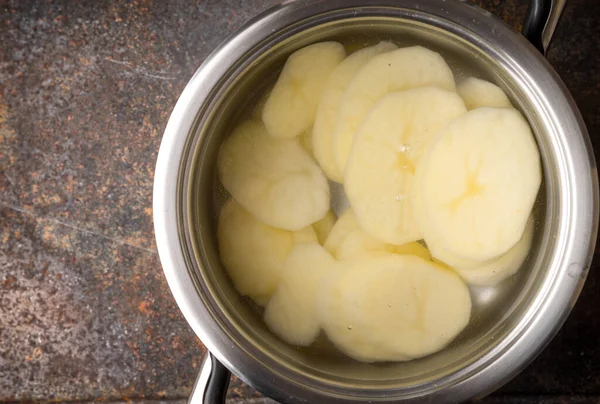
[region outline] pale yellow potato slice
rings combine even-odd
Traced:
[[[419,46],[414,46],[400,49],[378,55],[360,69],[348,86],[343,96],[333,136],[333,152],[336,163],[340,172],[344,172],[356,130],[373,105],[387,93],[427,86],[432,86],[451,91],[455,91],[455,84],[452,72],[442,57],[437,53]]]
[[[327,250],[338,260],[350,260],[367,255],[372,255],[378,253],[389,253],[415,255],[428,260],[431,258],[427,249],[419,243],[415,242],[397,246],[384,243],[374,238],[365,232],[360,226],[352,209],[348,208],[338,220],[333,227],[327,240],[324,245]]]
[[[425,356],[440,350],[452,341],[468,324],[471,310],[471,302],[468,289],[457,274],[433,263],[414,256],[389,254],[369,257],[354,262],[327,282],[319,295],[321,324],[329,339],[343,352],[354,359],[365,362],[386,361],[405,361]]]
[[[441,131],[439,136],[418,163],[415,176],[412,202],[426,243],[433,256],[451,266],[466,269],[465,261],[485,262],[498,258],[512,248],[522,237],[541,183],[541,166],[539,152],[530,127],[518,111],[511,108],[495,108],[483,107],[468,112],[455,120]]]
[[[342,173],[338,168],[333,155],[333,134],[344,92],[358,71],[376,55],[397,49],[396,45],[389,42],[380,42],[379,44],[362,49],[351,54],[334,69],[327,82],[317,110],[312,137],[314,154],[319,164],[325,173],[331,180],[342,183],[343,179]]]
[[[300,143],[307,152],[313,157],[314,157],[313,145],[313,134],[312,128],[309,128],[309,129],[305,131],[300,135],[299,139]]]
[[[322,245],[324,245],[331,231],[337,220],[335,213],[330,209],[325,216],[321,219],[313,224],[312,227],[313,227],[319,242]]]
[[[294,231],[300,230],[323,218],[330,207],[330,194],[329,185],[323,173],[315,162],[296,140],[276,139],[268,135],[263,125],[256,122],[245,122],[235,129],[231,136],[227,138],[221,147],[218,160],[219,179],[223,185],[240,204],[264,223],[277,228]]]
[[[348,208],[337,220],[330,232],[324,244],[325,249],[335,256],[338,250],[349,234],[358,228],[359,226],[354,213],[351,208]]]
[[[434,87],[425,87],[398,92],[389,93],[381,98],[371,109],[357,130],[345,173],[344,187],[350,203],[362,228],[373,237],[389,244],[400,245],[422,239],[423,235],[415,217],[411,203],[411,196],[415,166],[420,156],[440,129],[467,111],[462,100],[456,93]]]
[[[313,226],[309,226],[298,231],[292,232],[292,239],[294,244],[311,243],[318,242],[318,237],[316,232]]]
[[[337,267],[337,262],[323,247],[316,243],[307,243],[295,246],[290,253],[284,265],[283,275],[275,293],[266,307],[264,318],[268,328],[285,341],[295,346],[310,346],[320,332],[320,323],[317,311],[317,293],[327,275]]]
[[[473,269],[468,269],[454,268],[459,274],[468,284],[484,286],[491,286],[501,282],[515,274],[522,266],[530,251],[534,232],[534,221],[532,216],[526,225],[524,233],[520,241],[506,253],[494,260],[476,265]]]
[[[274,137],[281,138],[294,138],[310,128],[314,122],[318,104],[328,78],[338,64],[345,58],[346,54],[343,46],[336,42],[322,42],[305,47],[293,53],[288,59],[280,75],[263,108],[262,117],[269,134]]]
[[[468,78],[460,83],[457,87],[457,92],[461,97],[463,99],[468,110],[475,109],[481,107],[512,107],[512,104],[502,89],[496,85],[487,81],[476,78]]]
[[[424,246],[417,242],[413,242],[398,246],[384,243],[374,238],[359,228],[349,234],[337,250],[334,256],[339,260],[350,260],[367,255],[373,255],[377,253],[392,253],[402,255],[412,255],[417,256],[426,260],[432,260],[429,251]]]
[[[278,285],[285,260],[294,245],[302,243],[315,243],[317,239],[313,229],[308,227],[298,232],[292,232],[271,227],[261,222],[232,199],[222,209],[219,220],[217,236],[221,260],[233,282],[235,287],[241,295],[248,296],[261,305],[266,304]]]

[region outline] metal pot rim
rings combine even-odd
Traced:
[[[441,386],[434,386],[428,394],[440,401],[460,401],[487,392],[503,383],[528,364],[558,330],[566,318],[579,294],[588,271],[597,234],[598,190],[596,168],[585,126],[575,104],[561,80],[546,61],[523,37],[489,13],[465,3],[428,0],[344,0],[343,7],[361,15],[367,2],[369,9],[393,10],[463,37],[469,32],[469,38],[496,57],[504,57],[519,68],[529,88],[536,92],[559,136],[555,142],[562,164],[559,171],[563,186],[561,194],[561,216],[557,218],[563,248],[560,264],[556,266],[552,284],[546,284],[544,293],[539,295],[529,318],[508,334],[505,343],[500,343],[469,369],[463,369]],[[231,68],[244,53],[272,33],[304,20],[341,9],[336,0],[308,0],[299,2],[287,2],[270,10],[253,20],[212,54],[195,73],[180,97],[172,113],[161,143],[155,174],[153,202],[155,230],[159,255],[169,286],[184,316],[209,350],[237,375],[260,390],[272,393],[275,397],[287,402],[295,400],[323,401],[323,391],[262,365],[249,353],[232,343],[228,335],[214,321],[211,313],[198,293],[188,269],[180,237],[180,215],[177,196],[182,157],[188,136],[207,97],[219,81],[221,73]],[[350,398],[339,392],[328,391],[326,397],[332,401],[363,401],[365,397]]]

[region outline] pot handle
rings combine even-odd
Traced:
[[[527,12],[522,29],[522,33],[543,55],[547,50],[567,0],[531,0]]]
[[[200,372],[197,378],[191,394],[188,400],[188,404],[220,404],[225,403],[226,397],[231,375],[228,369],[217,360],[216,357],[209,352],[205,355]]]

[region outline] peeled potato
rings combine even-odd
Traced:
[[[388,41],[358,50],[347,57],[343,46],[336,42],[324,42],[304,47],[290,55],[271,91],[265,92],[250,110],[251,120],[238,126],[224,142],[218,156],[218,178],[233,198],[222,208],[217,235],[222,262],[238,292],[264,307],[264,322],[283,341],[298,347],[310,347],[322,331],[343,354],[362,362],[407,361],[429,355],[446,347],[469,324],[472,302],[466,285],[493,286],[513,275],[523,265],[531,248],[534,230],[532,211],[541,181],[540,155],[531,129],[500,87],[481,79],[469,78],[456,85],[452,71],[439,53],[417,46],[399,49]],[[333,212],[350,206],[338,219]],[[347,199],[337,199],[342,191]]]
[[[398,246],[391,246],[392,248],[386,251],[401,255],[413,255],[428,261],[431,261],[432,257],[426,247],[421,244],[417,242],[413,242],[405,244]]]
[[[266,307],[264,318],[268,327],[283,340],[293,345],[300,346],[309,346],[316,338],[320,331],[320,324],[317,309],[317,292],[323,281],[329,272],[334,270],[337,265],[336,261],[323,247],[316,243],[308,243],[295,246],[290,253],[284,265],[283,275],[275,293]]]
[[[316,242],[316,236],[313,230],[309,227],[299,232],[293,232],[277,229],[262,223],[232,199],[223,207],[220,215],[217,234],[220,254],[221,259],[231,278],[235,287],[241,295],[249,296],[259,304],[264,305],[275,291],[279,282],[284,262],[295,243]]]
[[[223,144],[219,153],[218,164],[219,177],[223,185],[240,204],[264,223],[277,228],[294,231],[298,231],[321,219],[330,208],[330,194],[328,182],[316,163],[296,140],[276,139],[268,135],[263,125],[255,122],[247,122],[240,125]]]
[[[324,244],[325,249],[335,256],[338,250],[349,234],[359,227],[356,217],[351,208],[348,208],[337,220],[331,230]]]
[[[467,108],[469,110],[475,109],[481,107],[512,107],[512,104],[502,89],[494,84],[477,78],[469,78],[461,82],[457,87],[457,92],[464,101]]]
[[[334,255],[339,260],[350,260],[367,255],[373,255],[377,253],[392,253],[402,255],[412,255],[417,256],[426,260],[431,260],[431,256],[425,247],[417,242],[413,242],[397,246],[384,243],[372,237],[359,228],[349,234]]]
[[[456,93],[433,87],[426,87],[390,93],[381,98],[368,113],[356,132],[352,149],[345,171],[345,191],[362,228],[373,237],[390,244],[400,245],[422,239],[422,232],[417,222],[410,202],[415,165],[423,151],[437,132],[441,128],[466,111],[463,101]]]
[[[457,274],[420,258],[408,255],[402,256],[390,254],[370,257],[352,263],[348,269],[337,274],[319,294],[322,327],[331,341],[343,352],[355,359],[366,362],[383,361],[403,361],[421,357],[442,349],[460,333],[469,322],[471,305],[468,289]]]
[[[494,260],[477,265],[474,269],[466,269],[454,268],[465,281],[469,284],[485,286],[489,286],[497,284],[515,274],[520,268],[530,252],[534,231],[534,221],[532,216],[528,221],[523,235],[520,241],[506,253]]]
[[[318,242],[317,234],[315,230],[311,225],[307,227],[302,229],[298,231],[292,232],[292,239],[294,244],[310,243],[314,243]]]
[[[508,251],[521,239],[541,183],[541,167],[539,153],[530,128],[518,111],[510,108],[495,108],[483,107],[468,112],[455,120],[441,131],[439,136],[418,163],[414,180],[413,205],[426,242],[433,256],[453,267],[461,267],[464,260],[483,262],[497,258]]]
[[[389,42],[380,42],[379,44],[359,50],[349,56],[336,67],[331,74],[326,84],[318,107],[313,130],[313,148],[316,159],[328,178],[339,183],[343,183],[343,176],[334,160],[332,147],[334,127],[336,123],[340,105],[345,90],[358,71],[376,55],[398,49],[395,45]]]
[[[397,49],[396,50],[375,56],[371,61],[361,68],[349,84],[343,96],[333,135],[333,154],[340,173],[344,172],[356,130],[371,107],[387,93],[427,86],[432,86],[452,91],[456,90],[452,72],[442,57],[437,53],[419,46]]]
[[[344,58],[346,54],[342,45],[336,42],[324,42],[311,45],[294,52],[288,59],[278,79],[265,104],[262,115],[263,121],[270,135],[279,138],[294,138],[310,128],[314,121],[319,101],[327,80],[334,69]]]
[[[331,231],[337,220],[337,218],[333,211],[329,210],[325,216],[321,219],[313,224],[312,226],[315,232],[319,242],[322,246],[325,243]]]
[[[331,231],[330,235],[324,245],[327,250],[338,260],[349,260],[368,255],[372,255],[378,253],[390,253],[415,255],[428,260],[431,258],[426,248],[420,244],[415,242],[397,246],[384,243],[374,238],[365,232],[359,225],[353,210],[349,207],[338,220]]]
[[[309,128],[309,129],[303,132],[299,137],[300,143],[303,147],[309,154],[310,155],[314,157],[314,153],[312,143],[313,143],[312,136],[312,128]]]

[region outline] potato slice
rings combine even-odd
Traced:
[[[520,241],[506,253],[495,260],[475,265],[473,269],[468,269],[454,268],[465,281],[469,284],[483,286],[491,286],[501,282],[513,275],[521,268],[530,251],[534,232],[534,220],[531,216],[527,224],[523,235]]]
[[[342,183],[343,179],[342,173],[338,168],[333,155],[333,134],[344,92],[350,82],[361,68],[371,60],[376,55],[397,49],[396,45],[389,42],[380,42],[379,44],[359,50],[349,56],[337,66],[329,77],[318,107],[313,130],[313,146],[314,154],[319,164],[325,173],[331,180]]]
[[[265,321],[271,331],[290,344],[298,346],[309,346],[316,338],[320,331],[320,323],[317,311],[317,292],[326,276],[337,267],[336,261],[323,247],[316,243],[307,243],[295,246],[290,253],[284,265],[284,269],[281,281],[275,293],[268,303],[264,316]]]
[[[418,256],[427,260],[431,258],[427,249],[420,244],[415,242],[397,246],[384,243],[374,238],[365,232],[360,226],[352,209],[348,208],[338,220],[331,231],[330,235],[324,245],[327,250],[338,260],[350,260],[361,257],[366,255],[370,256],[379,253],[386,253],[405,254]]]
[[[312,128],[309,128],[309,129],[305,131],[300,135],[299,139],[300,143],[310,156],[314,157],[313,142],[313,133]]]
[[[440,135],[418,163],[415,176],[412,202],[426,243],[434,257],[453,267],[464,268],[465,261],[485,262],[499,257],[513,247],[522,237],[541,183],[541,166],[539,152],[530,128],[519,112],[511,108],[496,108],[482,107],[462,115],[441,131]]]
[[[279,138],[294,138],[310,128],[314,122],[318,104],[328,78],[337,65],[343,60],[346,54],[342,45],[336,42],[322,42],[305,47],[293,53],[288,59],[275,85],[266,102],[262,115],[263,121],[270,135]]]
[[[219,153],[218,164],[219,177],[223,185],[242,206],[264,223],[277,228],[294,231],[300,230],[323,218],[330,207],[330,192],[328,183],[323,173],[315,162],[296,140],[276,139],[268,135],[263,125],[255,122],[247,122],[240,125],[223,144]]]
[[[373,237],[389,244],[400,245],[422,239],[423,235],[417,222],[410,202],[415,166],[420,156],[435,135],[441,128],[466,111],[463,101],[456,93],[433,87],[420,88],[387,94],[373,106],[357,130],[345,174],[345,190],[351,205],[362,228]]]
[[[324,245],[331,231],[337,220],[337,218],[332,210],[329,210],[323,218],[316,222],[312,226],[317,236],[318,240],[321,245]]]
[[[512,107],[512,104],[502,89],[494,84],[477,78],[469,78],[461,82],[457,87],[457,92],[464,101],[467,108],[469,110],[475,109],[481,107]]]
[[[340,172],[344,172],[356,130],[373,105],[387,93],[427,86],[432,86],[452,91],[456,90],[452,72],[442,57],[437,53],[419,46],[397,49],[396,50],[378,55],[360,69],[348,86],[343,97],[333,135],[333,152],[336,163]]]
[[[338,250],[349,234],[359,227],[356,217],[351,208],[348,208],[337,220],[330,232],[324,244],[325,249],[335,256]]]
[[[469,291],[458,275],[433,263],[414,256],[389,254],[370,257],[352,263],[348,269],[340,272],[328,282],[319,295],[321,324],[328,337],[340,350],[356,360],[367,362],[382,361],[404,361],[428,355],[443,348],[455,338],[469,322],[471,307]]]
[[[413,242],[397,246],[384,243],[376,239],[369,235],[361,229],[358,228],[349,234],[337,250],[334,256],[339,260],[350,260],[366,256],[371,256],[377,253],[390,253],[402,255],[412,255],[417,256],[426,260],[432,260],[429,251],[424,246],[417,242]]]
[[[298,231],[292,232],[292,238],[294,245],[306,243],[313,243],[318,242],[317,234],[313,226],[309,226]]]
[[[300,243],[313,243],[317,241],[316,235],[310,226],[298,232],[292,232],[271,227],[261,222],[243,208],[233,200],[229,200],[223,208],[220,215],[217,234],[221,260],[239,293],[251,298],[260,305],[266,304],[271,296],[275,291],[279,282],[284,262],[293,246]]]

